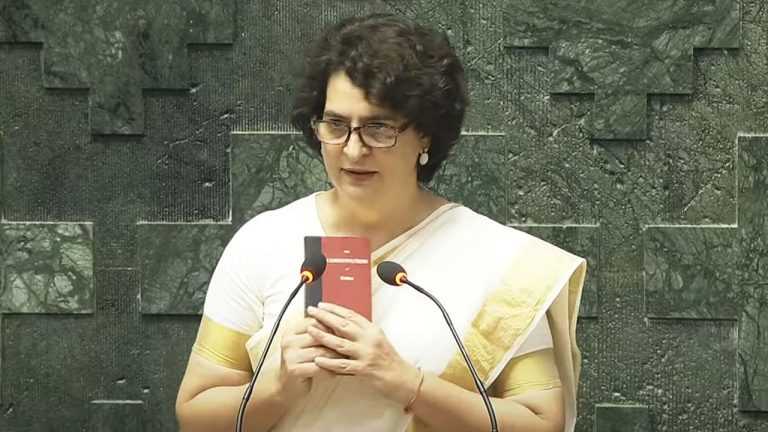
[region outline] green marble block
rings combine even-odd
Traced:
[[[659,227],[655,226],[645,229],[645,240],[644,257],[646,304],[647,314],[652,317],[707,319],[730,319],[735,318],[743,302],[743,295],[735,282],[735,266],[738,260],[736,228],[723,227]]]
[[[143,375],[143,364],[147,354],[141,329],[146,324],[139,320],[139,304],[138,275],[135,269],[106,269],[96,267],[94,271],[94,309],[92,315],[54,314],[12,314],[5,316],[3,340],[4,367],[13,372],[3,376],[6,400],[13,409],[0,418],[0,430],[18,431],[81,430],[89,426],[93,413],[88,409],[92,400],[139,400],[143,397],[142,387],[151,389],[167,385],[162,378]]]
[[[639,1],[627,0],[570,1],[565,0],[521,0],[507,3],[505,12],[506,48],[548,48],[553,64],[550,92],[558,94],[595,94],[595,105],[588,122],[592,137],[598,139],[644,139],[647,135],[647,119],[646,100],[648,94],[686,94],[692,91],[693,48],[738,48],[740,43],[740,2],[736,0]]]
[[[228,224],[157,224],[141,223],[138,228],[138,244],[139,266],[141,270],[141,314],[202,314],[202,309],[208,284],[221,254],[232,235],[233,227]]]
[[[768,412],[768,326],[768,267],[766,263],[768,256],[768,135],[759,137],[740,137],[738,158],[739,168],[739,250],[742,258],[737,266],[736,281],[745,295],[739,328],[739,352],[738,367],[739,373],[738,396],[739,406],[742,410]]]
[[[768,272],[763,264],[768,252],[768,160],[768,137],[751,136],[738,138],[738,225],[734,227],[694,227],[654,226],[646,228],[644,255],[646,308],[648,316],[664,318],[715,319],[739,319],[738,380],[738,406],[745,411],[768,411],[768,339],[762,329],[768,322]]]
[[[610,405],[606,404],[604,405],[597,405],[595,409],[596,417],[594,432],[651,432],[649,417],[649,410],[647,406],[632,406]]]
[[[89,89],[90,131],[95,134],[143,134],[144,127],[143,89],[165,89],[186,90],[190,87],[187,44],[219,44],[233,42],[233,0],[217,1],[201,1],[185,0],[137,2],[105,2],[95,5],[86,0],[66,0],[53,3],[37,0],[20,0],[4,4],[2,8],[3,28],[0,28],[0,42],[43,43],[43,85],[48,88],[65,89]]]
[[[93,309],[93,273],[92,228],[90,224],[57,224],[7,223],[0,224],[0,255],[3,277],[0,289],[0,313],[91,313]]]
[[[463,134],[447,159],[436,174],[429,186],[436,193],[456,202],[460,203],[501,223],[507,221],[506,208],[508,185],[505,166],[509,156],[507,141],[504,135],[498,134]]]
[[[91,418],[89,432],[136,432],[146,430],[144,426],[144,417],[142,401],[126,400],[95,400],[90,403]]]
[[[3,373],[4,330],[3,321],[8,314],[88,314],[93,312],[93,263],[92,226],[86,223],[76,224],[4,223],[0,224],[0,268],[2,275],[0,282],[0,406],[4,403],[5,385]]]
[[[248,133],[234,133],[232,137],[231,162],[232,200],[232,222],[238,226],[262,212],[284,206],[297,199],[319,190],[324,190],[330,187],[319,155],[304,144],[302,135],[296,134]]]

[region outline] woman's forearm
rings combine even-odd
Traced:
[[[215,387],[202,392],[177,408],[177,415],[181,432],[230,432],[234,430],[237,415],[247,384],[237,386]],[[277,423],[291,406],[293,400],[286,396],[277,383],[276,376],[260,376],[246,409],[243,430],[249,432],[256,432],[267,431]]]
[[[420,392],[412,407],[415,416],[432,430],[454,432],[490,431],[490,422],[486,408],[480,395],[469,391],[429,373],[424,379]],[[559,422],[547,421],[522,404],[510,399],[491,398],[500,431],[519,432],[532,432],[561,431],[562,427]]]

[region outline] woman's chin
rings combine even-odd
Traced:
[[[360,201],[368,201],[374,198],[378,195],[376,192],[377,188],[372,187],[367,185],[344,185],[341,187],[336,187],[339,195],[351,200]]]

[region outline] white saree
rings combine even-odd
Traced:
[[[389,259],[402,264],[411,278],[443,302],[485,385],[496,387],[505,368],[513,360],[539,348],[552,348],[566,409],[566,431],[574,431],[580,355],[575,339],[575,326],[586,266],[584,260],[520,231],[499,224],[464,207],[448,203],[417,226],[372,253],[373,264]],[[228,367],[249,370],[258,358],[275,318],[295,283],[303,254],[303,236],[323,235],[313,194],[279,210],[263,214],[249,221],[228,245],[211,281],[195,352]],[[380,327],[403,358],[462,387],[475,392],[472,379],[438,308],[427,298],[407,287],[391,287],[380,281],[373,270],[373,322]],[[338,377],[314,381],[310,392],[294,404],[272,431],[419,431],[427,429],[400,406],[354,377]],[[291,304],[281,328],[289,321],[303,317],[303,292]],[[279,363],[279,343],[272,344],[266,367]],[[498,384],[501,389],[525,388],[526,382]],[[528,337],[545,329],[545,345],[537,347],[541,337]]]

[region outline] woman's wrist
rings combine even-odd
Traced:
[[[423,381],[423,372],[421,368],[408,363],[406,363],[404,367],[394,374],[394,380],[387,395],[393,400],[404,407],[411,403],[414,398],[420,391],[421,384]]]
[[[420,366],[418,368],[419,374],[419,378],[417,386],[408,402],[407,402],[403,408],[406,413],[411,412],[413,405],[418,398],[419,397],[424,380],[424,373]]]
[[[308,383],[292,381],[289,377],[279,371],[273,389],[272,395],[277,401],[292,400],[301,395],[306,393],[309,386]]]

